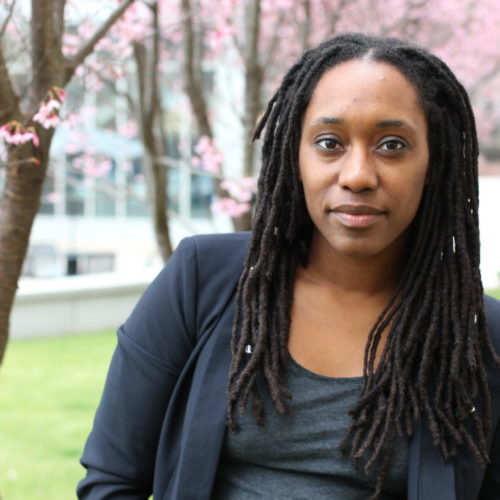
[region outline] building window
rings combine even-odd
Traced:
[[[41,214],[51,215],[55,213],[55,205],[59,200],[60,196],[55,192],[55,183],[53,173],[49,170],[43,184],[42,191],[41,201],[39,211],[40,215]]]
[[[147,216],[149,212],[148,206],[146,201],[147,197],[147,188],[145,178],[142,169],[142,163],[138,158],[128,164],[127,171],[127,216]]]
[[[105,175],[100,176],[95,179],[95,212],[97,216],[114,216],[116,212],[117,184],[116,186],[116,161],[108,160],[110,164],[110,168]]]
[[[65,201],[66,199],[65,214],[72,216],[84,215],[85,197],[85,181],[83,172],[77,170],[69,167],[66,176],[66,186]]]
[[[211,206],[214,189],[214,181],[212,177],[208,175],[198,174],[192,174],[191,179],[191,217],[196,218],[201,218],[205,219],[211,217],[210,205]]]
[[[168,180],[168,206],[169,210],[178,214],[180,213],[180,203],[181,185],[180,187],[181,179],[180,172],[178,168],[167,168]]]

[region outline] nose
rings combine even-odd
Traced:
[[[343,188],[355,192],[360,192],[366,190],[374,190],[378,185],[378,175],[374,161],[369,151],[362,147],[353,147],[344,157],[341,164],[338,179],[339,185]]]

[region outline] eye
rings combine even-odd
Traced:
[[[315,145],[320,149],[326,151],[333,151],[340,150],[342,146],[341,144],[336,138],[332,137],[320,137],[315,141]]]
[[[390,138],[385,140],[379,145],[379,149],[380,149],[385,152],[394,152],[408,147],[408,144],[404,141],[400,139],[396,138]]]

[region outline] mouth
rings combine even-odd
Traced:
[[[371,205],[349,204],[344,204],[335,206],[327,211],[328,215],[332,215],[334,217],[344,226],[348,228],[365,228],[374,224],[387,214],[387,212]]]

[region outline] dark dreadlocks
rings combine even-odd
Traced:
[[[234,410],[245,412],[250,397],[257,422],[263,423],[263,407],[256,381],[256,372],[262,372],[275,409],[282,414],[288,412],[284,401],[291,396],[282,383],[288,357],[287,346],[295,271],[299,263],[306,265],[313,226],[307,211],[298,173],[298,157],[302,118],[318,80],[327,69],[351,59],[362,58],[389,63],[400,70],[416,88],[428,124],[429,172],[420,207],[412,226],[409,258],[397,289],[371,329],[365,349],[363,390],[360,399],[350,412],[352,420],[342,445],[358,468],[361,463],[367,472],[376,464],[378,473],[374,499],[380,496],[394,446],[400,436],[412,434],[416,422],[424,417],[434,441],[446,459],[456,454],[458,445],[466,445],[483,468],[488,461],[487,438],[490,425],[490,398],[482,356],[482,346],[487,346],[494,359],[498,362],[487,332],[479,267],[478,190],[477,164],[478,148],[474,119],[467,93],[446,65],[433,55],[399,40],[347,34],[332,39],[309,51],[289,70],[269,104],[255,132],[255,139],[266,128],[262,151],[262,168],[249,253],[238,286],[228,393],[228,424],[235,430]],[[378,366],[374,366],[378,346],[383,332],[387,327],[389,332]]]

